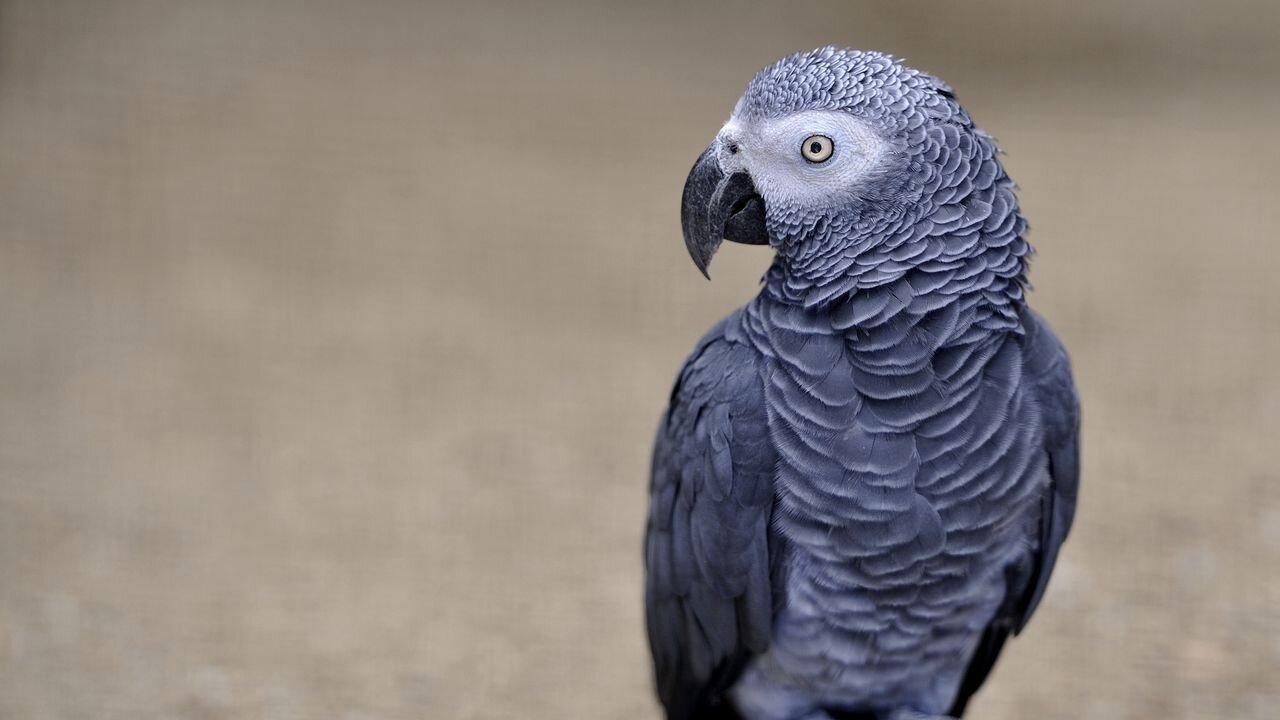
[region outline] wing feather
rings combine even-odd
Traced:
[[[1023,312],[1023,324],[1026,332],[1023,343],[1025,381],[1033,399],[1039,406],[1043,432],[1043,446],[1051,482],[1042,498],[1039,529],[1029,561],[1006,569],[1007,593],[1005,603],[985,631],[971,660],[950,714],[960,718],[970,698],[987,678],[1009,634],[1018,634],[1027,624],[1043,596],[1062,544],[1069,533],[1076,506],[1079,482],[1079,406],[1068,357],[1062,345],[1044,320],[1028,309]]]
[[[671,720],[700,717],[728,708],[721,700],[749,658],[764,651],[768,645],[773,603],[767,535],[773,500],[772,475],[775,465],[764,412],[763,388],[757,351],[725,337],[725,325],[735,321],[733,315],[705,336],[684,366],[659,429],[653,457],[646,548],[646,618],[658,692]]]

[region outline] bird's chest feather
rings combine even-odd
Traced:
[[[859,666],[862,678],[885,687],[934,672],[965,654],[1004,596],[1002,568],[1026,552],[1037,509],[1034,498],[1047,479],[1037,452],[1035,408],[1022,400],[1021,347],[1015,333],[988,332],[974,325],[979,314],[960,305],[926,310],[914,316],[904,311],[878,325],[841,328],[839,317],[762,303],[745,316],[745,330],[765,357],[765,397],[769,428],[779,456],[772,534],[782,561],[777,564],[783,599],[775,630],[775,655],[793,671],[836,677],[847,667]],[[865,668],[877,665],[898,679],[866,673]]]

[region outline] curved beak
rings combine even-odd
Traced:
[[[755,245],[768,244],[769,240],[765,222],[765,207],[748,173],[740,171],[727,175],[722,171],[715,151],[717,146],[713,143],[698,159],[689,174],[684,187],[682,205],[682,225],[685,242],[691,257],[701,272],[709,279],[708,268],[711,259],[723,240]]]

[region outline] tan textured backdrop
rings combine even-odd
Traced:
[[[1039,247],[1033,299],[1072,349],[1086,410],[1084,492],[1075,532],[1038,618],[1008,651],[971,712],[977,719],[1274,718],[1280,705],[1280,210],[1280,5],[1274,2],[850,2],[685,7],[685,3],[553,4],[46,2],[0,3],[0,718],[340,718],[654,718],[640,609],[640,548],[649,436],[680,360],[707,326],[750,295],[767,258],[758,248],[726,247],[709,285],[693,270],[678,235],[678,198],[684,174],[756,69],[782,54],[830,42],[891,51],[949,80],[978,121],[1004,145]]]

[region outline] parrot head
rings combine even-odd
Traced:
[[[945,83],[882,54],[827,47],[787,57],[761,71],[749,84],[729,119],[690,171],[683,191],[682,218],[684,240],[694,262],[704,275],[722,240],[774,246],[782,271],[813,286],[843,274],[857,261],[869,262],[868,252],[898,235],[898,244],[910,241],[911,227],[973,189],[974,180],[991,185],[996,172],[1003,179],[990,139],[975,128]]]

